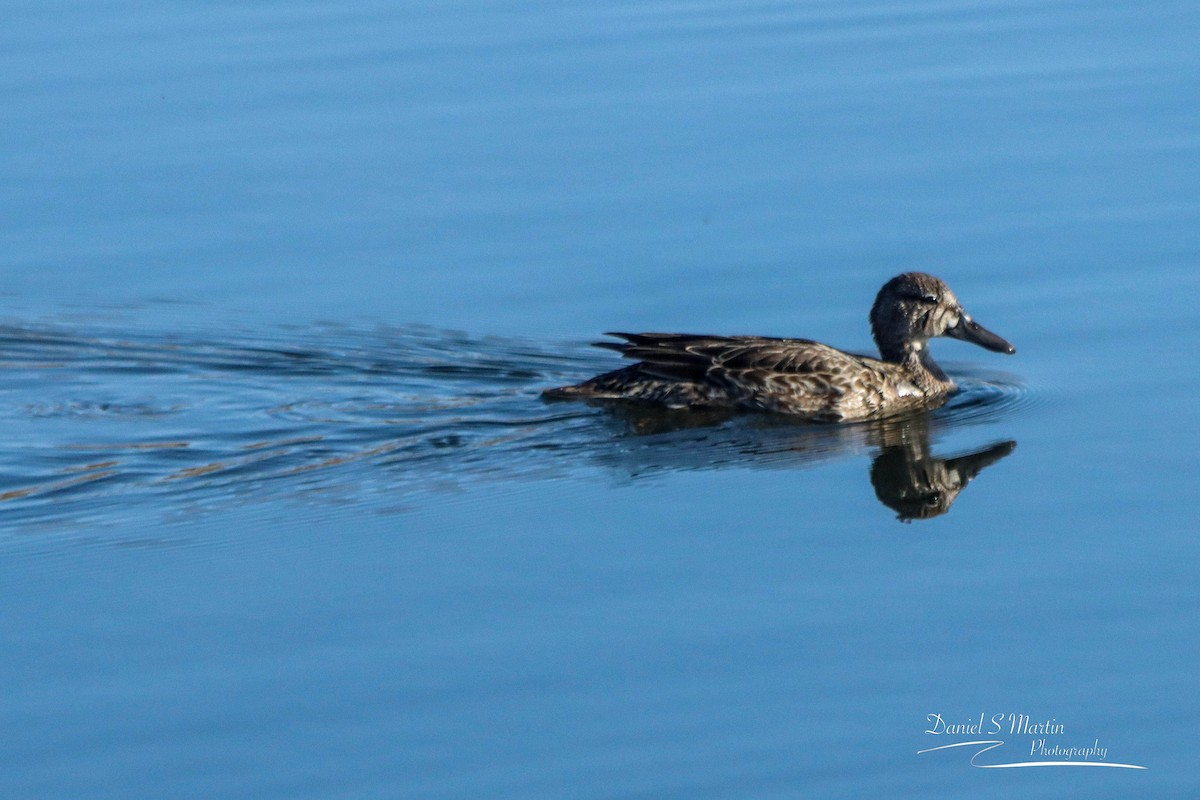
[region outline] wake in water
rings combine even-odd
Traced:
[[[1021,401],[1024,394],[1011,383],[959,375],[965,390],[934,414],[876,425],[801,425],[756,414],[708,419],[689,412],[666,413],[544,404],[539,391],[595,371],[600,359],[582,345],[549,345],[514,339],[486,338],[416,327],[365,330],[325,326],[304,331],[204,340],[131,332],[45,327],[10,327],[0,331],[4,390],[0,413],[8,433],[0,452],[0,525],[118,522],[131,504],[160,508],[166,514],[283,497],[360,500],[487,479],[546,478],[598,467],[634,476],[664,470],[717,468],[732,465],[772,467],[809,465],[841,455],[903,445],[928,472],[930,432],[993,418]]]

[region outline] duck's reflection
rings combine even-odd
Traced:
[[[880,502],[897,512],[898,519],[907,522],[917,519],[929,519],[947,513],[959,494],[982,470],[1009,455],[1015,448],[1016,442],[1009,439],[971,452],[945,458],[932,455],[927,418],[920,417],[903,426],[888,427],[883,430],[870,470],[871,483]]]
[[[998,441],[970,452],[941,456],[932,453],[933,432],[948,423],[927,412],[895,419],[848,425],[799,424],[778,418],[731,415],[726,412],[666,411],[635,406],[613,408],[614,416],[632,435],[618,453],[608,453],[603,460],[634,475],[667,470],[718,468],[724,466],[756,466],[791,467],[809,466],[864,451],[873,454],[869,473],[876,497],[904,522],[928,519],[947,513],[963,489],[986,468],[1014,452],[1016,441]]]

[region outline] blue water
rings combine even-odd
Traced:
[[[1187,732],[1200,712],[1196,689],[1195,419],[1200,173],[1200,14],[1190,3],[425,3],[153,5],[119,0],[106,4],[9,3],[0,42],[0,370],[0,722],[0,795],[16,797],[490,798],[593,797],[1183,797],[1200,789]],[[965,389],[945,409],[885,425],[815,426],[749,416],[709,419],[543,403],[539,391],[614,367],[615,356],[586,346],[607,329],[802,336],[869,351],[866,309],[887,277],[913,268],[943,276],[973,316],[1017,345],[1013,358],[942,340],[933,350]],[[976,769],[966,749],[917,752],[956,741],[1006,739],[976,764],[1029,760],[1037,738],[1054,747],[1105,746],[1104,761],[1149,767]],[[1011,714],[1064,725],[1060,734],[926,734],[933,713],[955,723]]]

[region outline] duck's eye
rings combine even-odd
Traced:
[[[905,298],[919,302],[934,304],[938,303],[939,299],[935,294],[929,293],[914,293],[904,295]]]

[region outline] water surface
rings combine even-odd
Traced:
[[[103,5],[10,3],[0,48],[3,312],[0,316],[0,578],[2,794],[17,797],[649,797],[1188,796],[1198,788],[1185,731],[1197,714],[1193,482],[1197,270],[1199,14],[1187,3],[627,3],[226,3],[162,8],[120,1]],[[937,412],[883,425],[814,426],[755,416],[703,419],[541,402],[539,391],[616,365],[586,343],[609,329],[802,336],[867,351],[866,309],[886,278],[912,268],[943,276],[974,316],[1018,346],[1012,359],[946,341],[933,347],[965,391]],[[948,740],[925,732],[932,713],[960,722],[1004,713],[1063,723],[1062,745],[1104,744],[1108,759],[1150,769],[972,769],[968,751],[916,752]],[[1032,735],[1014,735],[979,761],[1029,759]]]

